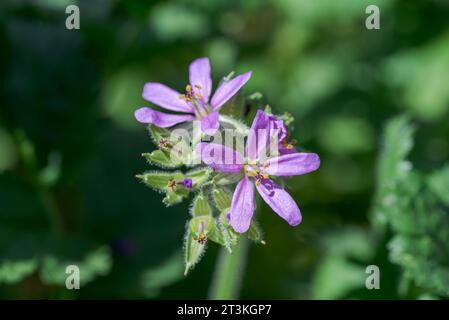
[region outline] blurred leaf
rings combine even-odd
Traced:
[[[449,165],[448,165],[443,168],[442,169],[435,172],[429,177],[429,186],[431,189],[439,198],[442,201],[449,207]]]
[[[36,269],[38,265],[37,259],[27,259],[29,260],[11,261],[5,261],[0,264],[0,284],[3,283],[9,284],[18,282],[22,280],[26,277],[33,273]]]
[[[449,208],[441,203],[446,198],[439,195],[441,186],[446,175],[446,168],[431,175],[429,180],[426,175],[415,170],[411,170],[410,163],[404,168],[405,159],[413,144],[413,128],[407,118],[400,117],[392,120],[386,126],[382,153],[379,160],[378,197],[373,210],[385,225],[389,226],[393,235],[388,245],[390,261],[402,267],[403,282],[411,281],[428,293],[449,296],[449,291],[447,285],[449,281],[449,251],[447,247],[449,240]]]
[[[0,126],[0,151],[1,149],[0,156],[0,173],[5,170],[12,168],[15,164],[17,160],[17,151],[12,137],[4,130]]]
[[[144,70],[141,66],[132,66],[117,72],[107,79],[102,92],[102,104],[106,114],[108,116],[119,125],[126,129],[131,129],[141,127],[141,126],[134,117],[134,111],[148,104],[142,99],[141,94],[144,84],[148,80]]]
[[[208,23],[206,17],[202,15],[199,11],[193,10],[191,8],[174,3],[161,3],[151,12],[149,20],[157,35],[164,40],[193,39],[198,38],[206,34],[208,29]]]
[[[112,267],[112,259],[110,250],[106,247],[101,247],[87,254],[84,260],[80,261],[64,261],[53,255],[47,255],[43,260],[39,273],[41,279],[44,283],[64,286],[67,278],[66,269],[68,265],[75,265],[79,267],[80,271],[80,281],[82,286],[92,281],[97,277],[107,275],[110,271]]]
[[[361,266],[350,262],[342,256],[336,255],[329,255],[321,262],[315,275],[313,283],[312,298],[315,299],[340,299],[353,290],[364,287],[366,278],[365,269]]]
[[[179,252],[177,252],[163,263],[159,266],[150,269],[145,271],[142,275],[142,285],[144,293],[148,297],[153,297],[157,296],[159,292],[162,288],[172,284],[178,281],[183,278],[183,263],[182,254]]]
[[[374,146],[374,130],[365,120],[351,116],[334,116],[323,120],[320,125],[317,133],[320,144],[327,150],[338,155],[344,155],[364,152],[372,150]]]
[[[436,121],[442,116],[446,114],[449,107],[449,92],[446,87],[448,79],[447,71],[449,68],[449,31],[430,43],[417,49],[410,50],[396,54],[388,60],[385,65],[384,77],[386,82],[392,86],[402,89],[402,97],[406,107],[419,117],[426,120]]]

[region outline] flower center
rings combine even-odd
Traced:
[[[207,241],[208,240],[207,231],[205,230],[204,221],[201,221],[199,227],[199,231],[194,237],[193,235],[193,239],[199,243],[199,244],[204,245]]]
[[[192,87],[191,83],[186,86],[186,93],[179,96],[179,98],[186,101],[186,102],[190,104],[194,107],[196,116],[200,118],[204,117],[208,115],[209,109],[207,103],[204,102],[203,97],[199,91],[201,89],[201,85],[195,85]]]
[[[247,177],[253,177],[255,180],[256,185],[260,185],[264,180],[269,179],[269,175],[263,171],[268,166],[266,162],[261,165],[256,161],[251,161],[253,162],[250,162],[244,166],[244,171]]]

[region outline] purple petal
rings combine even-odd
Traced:
[[[189,76],[190,84],[195,91],[200,93],[203,99],[204,103],[208,103],[211,92],[212,86],[211,74],[211,70],[210,63],[208,58],[204,57],[205,58],[199,58],[195,60],[190,64],[189,69]],[[199,86],[200,88],[195,87]]]
[[[211,101],[211,105],[213,110],[217,110],[236,94],[245,83],[250,79],[252,73],[253,72],[249,71],[230,80],[223,83],[218,87],[213,96]]]
[[[320,165],[320,159],[318,155],[314,153],[290,153],[292,154],[281,155],[281,156],[268,159],[265,163],[268,166],[263,170],[270,175],[279,176],[289,176],[300,175],[308,173],[314,171],[318,169]]]
[[[244,160],[242,155],[234,150],[230,148],[220,144],[212,143],[199,143],[196,147],[196,154],[204,163],[212,168],[221,172],[230,173],[236,173],[240,172],[243,166]]]
[[[258,185],[256,185],[257,190],[266,203],[281,217],[288,222],[291,226],[295,226],[301,223],[302,217],[299,209],[297,205],[291,196],[287,192],[274,182],[269,179],[265,179]]]
[[[215,134],[215,133],[219,128],[219,113],[217,112],[211,112],[210,114],[205,117],[201,118],[201,130],[206,134],[211,136]]]
[[[144,99],[153,103],[154,104],[169,110],[182,112],[189,113],[194,113],[194,108],[181,98],[180,99],[181,94],[178,92],[162,84],[158,83],[145,83],[142,95]]]
[[[283,122],[283,121],[273,115],[268,114],[261,110],[258,110],[251,126],[248,136],[246,151],[249,160],[256,160],[261,158],[266,152],[268,147],[278,148],[279,142],[286,137],[287,131]],[[271,141],[272,137],[276,140]]]
[[[159,127],[165,128],[166,127],[170,127],[176,124],[188,121],[192,121],[196,118],[192,115],[182,115],[168,114],[156,111],[151,109],[147,107],[142,107],[135,111],[135,117],[139,122],[144,123],[153,124]]]
[[[245,177],[238,183],[234,192],[231,205],[230,218],[230,224],[236,232],[241,233],[245,232],[249,229],[251,221],[254,211],[254,188],[253,183],[249,180],[247,176],[243,176]]]
[[[191,188],[192,190],[192,187],[193,183],[191,178],[187,178],[183,179],[182,183],[184,187],[190,190]]]

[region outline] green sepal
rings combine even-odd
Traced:
[[[169,181],[172,180],[178,181],[184,179],[184,174],[179,171],[172,172],[156,171],[150,171],[152,172],[147,172],[143,174],[137,175],[136,177],[143,181],[146,185],[158,191],[168,192],[173,191],[169,186]]]
[[[194,239],[195,236],[191,229],[192,222],[190,222],[187,227],[187,230],[185,236],[184,257],[185,263],[185,267],[184,276],[199,262],[203,255],[205,250],[205,244],[201,243]]]
[[[196,189],[200,187],[206,183],[209,179],[210,175],[212,171],[210,168],[207,167],[199,169],[196,169],[189,171],[185,174],[186,177],[192,179],[192,189]]]
[[[232,249],[237,243],[240,235],[236,232],[233,229],[230,225],[228,220],[227,217],[228,211],[223,211],[217,220],[217,225],[218,227],[221,231],[224,243],[224,245],[228,250],[231,254],[232,253]]]
[[[214,176],[214,180],[215,184],[223,186],[226,185],[234,184],[238,182],[242,179],[242,174],[240,173],[234,174],[236,173],[219,173]]]
[[[148,130],[151,137],[156,146],[158,146],[159,147],[161,139],[165,139],[165,140],[169,141],[171,137],[171,133],[170,130],[163,128],[158,127],[150,124],[148,127]]]
[[[145,153],[141,155],[151,164],[156,165],[163,168],[175,168],[179,167],[183,164],[182,163],[178,161],[172,161],[170,154],[168,151],[158,149],[150,153]]]
[[[212,210],[208,200],[206,196],[205,196],[203,192],[200,192],[194,199],[192,204],[191,211],[192,216],[196,217],[203,216],[212,216]]]
[[[226,237],[224,228],[220,223],[219,219],[214,219],[213,221],[214,225],[214,229],[212,233],[209,235],[209,239],[214,242],[227,248],[229,252],[232,252],[232,250],[229,243],[226,241]]]
[[[165,197],[163,198],[162,202],[168,207],[174,205],[175,205],[181,202],[188,196],[189,192],[188,190],[184,189],[180,189],[174,192],[172,191],[167,192]]]
[[[265,242],[263,238],[263,232],[261,228],[259,223],[254,219],[252,219],[249,230],[248,230],[247,234],[249,239],[253,240],[253,241],[258,243],[265,244]]]
[[[230,193],[224,189],[219,187],[214,187],[212,190],[212,197],[214,201],[214,203],[217,209],[221,212],[227,210],[231,207],[231,204],[232,198]]]

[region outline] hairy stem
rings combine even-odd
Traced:
[[[210,289],[209,298],[213,300],[226,299],[237,299],[239,296],[239,292],[246,264],[246,260],[249,249],[249,241],[246,236],[241,236],[238,243],[234,248],[233,254],[230,254],[225,248],[221,248],[215,269],[211,287]]]

